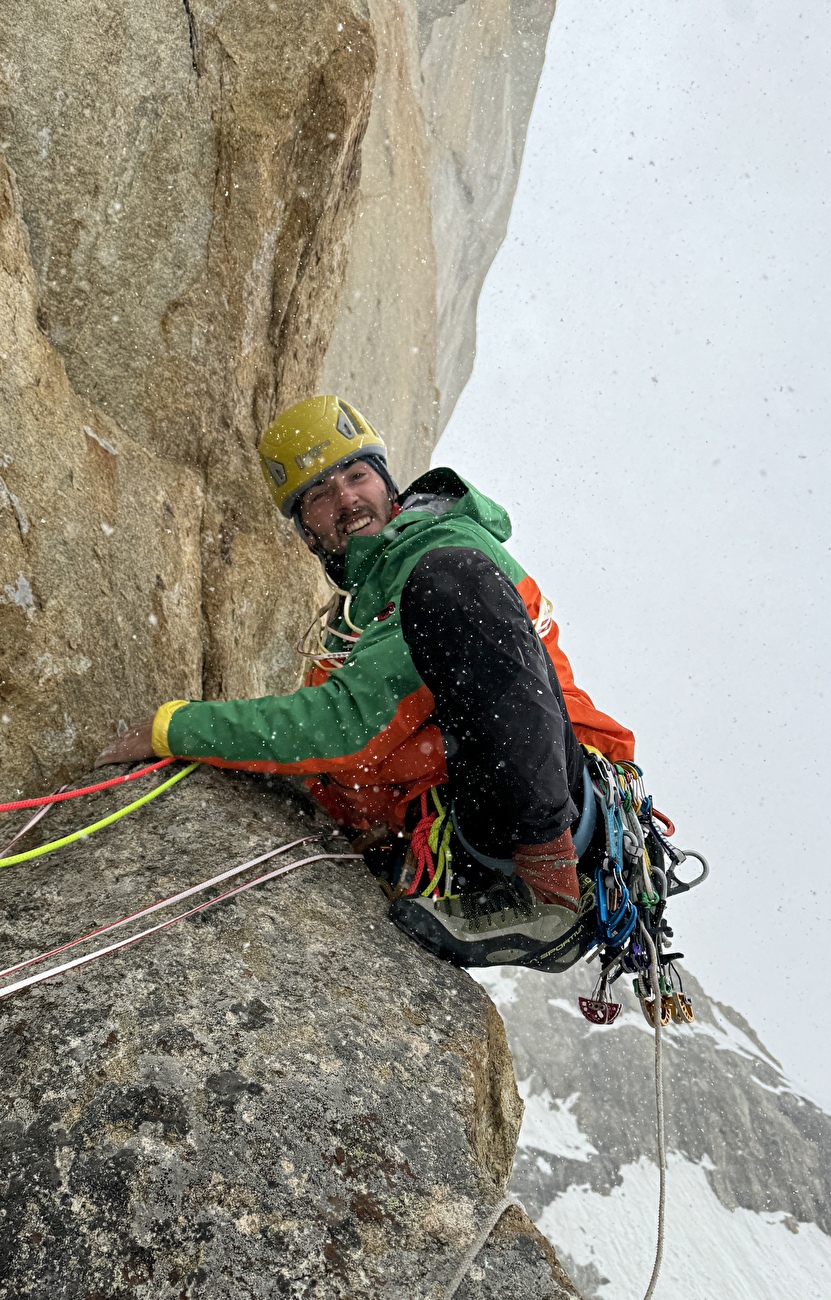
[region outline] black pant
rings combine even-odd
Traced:
[[[444,736],[451,793],[461,831],[474,848],[492,857],[509,858],[515,845],[549,842],[573,824],[582,800],[582,754],[568,717],[554,667],[538,637],[516,588],[493,562],[476,549],[452,548],[432,549],[416,563],[403,588],[401,602],[402,631],[417,671],[436,699],[434,719]]]

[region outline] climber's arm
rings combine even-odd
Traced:
[[[219,702],[172,702],[159,709],[152,723],[152,754],[200,759],[215,765],[259,771],[305,774],[338,773],[364,763],[375,765],[428,718],[434,707],[433,697],[416,672],[402,638],[397,617],[368,628],[346,662],[321,686],[302,688],[289,696]],[[147,754],[122,756],[120,742],[102,755],[100,761],[124,761]],[[146,744],[146,722],[139,729]]]

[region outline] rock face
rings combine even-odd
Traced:
[[[0,595],[0,753],[4,798],[12,798],[15,785],[35,789],[78,764],[111,729],[114,718],[129,718],[147,707],[148,698],[178,691],[185,696],[201,691],[199,530],[204,501],[200,479],[184,465],[158,458],[131,439],[91,403],[78,397],[68,380],[62,360],[36,325],[36,283],[27,254],[25,233],[15,214],[13,186],[0,158]]]
[[[484,993],[466,975],[422,953],[387,922],[385,900],[361,862],[320,862],[252,890],[122,951],[0,1002],[3,1217],[0,1297],[129,1297],[167,1300],[281,1296],[400,1300],[440,1296],[508,1179],[521,1112],[501,1021]],[[0,873],[4,965],[49,948],[277,845],[313,833],[342,853],[311,801],[295,787],[201,769],[158,800],[82,845]],[[518,1209],[508,1211],[458,1291],[461,1300],[577,1300],[550,1247]],[[50,813],[43,832],[52,838],[82,823],[77,803]],[[121,790],[84,799],[82,812],[91,819],[135,796]]]
[[[657,1296],[704,1300],[717,1293],[738,1300],[764,1300],[784,1294],[825,1295],[831,1273],[831,1118],[793,1086],[738,1012],[712,1001],[689,975],[684,984],[695,1005],[696,1025],[670,1028],[663,1034],[667,1146],[670,1153],[666,1258]],[[611,1028],[591,1027],[578,1012],[577,995],[590,992],[594,968],[582,966],[557,979],[507,968],[481,976],[504,1016],[526,1113],[511,1185],[534,1220],[550,1238],[586,1297],[596,1300],[638,1293],[637,1280],[647,1283],[654,1249],[657,1185],[652,1033],[638,1009],[627,979],[614,986],[624,1010]]]
[[[319,596],[318,568],[271,505],[253,452],[259,433],[276,411],[323,386],[343,389],[387,430],[401,480],[422,468],[470,369],[478,288],[503,234],[553,0],[331,1],[314,7],[291,0],[65,0],[57,23],[46,0],[7,0],[0,39],[0,145],[12,172],[1,171],[4,300],[0,304],[0,473],[0,708],[0,751],[7,788],[41,789],[88,763],[116,719],[141,717],[165,698],[248,695],[293,688],[299,665],[293,647]]]
[[[351,392],[356,403],[392,433],[396,469],[403,483],[422,470],[469,376],[474,357],[476,308],[482,283],[505,232],[554,6],[553,0],[423,0],[409,5],[370,0],[370,12],[378,40],[378,68],[369,124],[363,147],[363,169],[345,288],[323,371],[322,387]]]

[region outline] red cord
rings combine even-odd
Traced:
[[[100,791],[137,779],[149,773],[164,767],[176,761],[173,757],[161,760],[132,773],[125,774],[91,786],[43,797],[0,804],[0,813],[29,809],[53,804]]]
[[[407,891],[405,896],[412,896],[417,890],[426,867],[430,882],[434,879],[436,870],[428,841],[431,830],[436,817],[435,813],[428,813],[426,792],[421,794],[421,808],[422,816],[413,830],[411,838],[411,849],[417,865],[417,871],[411,884]]]

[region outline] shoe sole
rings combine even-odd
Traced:
[[[545,939],[515,931],[508,933],[466,939],[452,933],[436,918],[432,906],[413,899],[399,899],[390,909],[390,918],[401,931],[439,958],[461,967],[490,967],[498,965],[520,965],[552,973],[563,972],[576,962],[590,946],[594,931],[594,924],[588,925],[585,916],[557,937]]]

